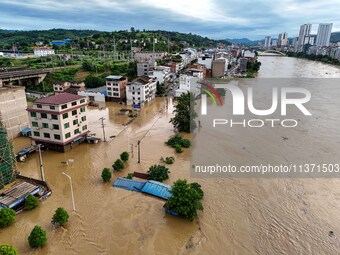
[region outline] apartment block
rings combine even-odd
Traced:
[[[37,144],[41,144],[50,149],[63,152],[67,151],[76,146],[84,140],[89,132],[87,118],[87,105],[88,103],[86,97],[81,96],[68,93],[61,93],[49,97],[40,99],[34,102],[32,106],[27,108],[29,115],[30,124],[32,131],[32,138]]]
[[[128,83],[128,78],[124,76],[111,75],[106,77],[106,84],[107,96],[109,101],[121,101],[125,99],[126,97],[126,86]]]
[[[126,101],[127,105],[137,105],[141,106],[152,101],[155,98],[156,94],[157,84],[156,86],[157,80],[158,79],[145,76],[140,76],[142,77],[138,77],[126,86]]]

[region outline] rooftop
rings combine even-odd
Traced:
[[[34,102],[34,104],[45,104],[58,105],[63,104],[81,99],[86,97],[68,93],[59,93],[61,94],[57,94],[44,98],[40,99]]]
[[[121,80],[125,79],[125,76],[114,75],[110,75],[106,77],[106,79],[115,80]]]

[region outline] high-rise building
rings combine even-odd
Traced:
[[[265,38],[265,42],[264,46],[266,49],[270,48],[271,44],[271,37],[270,36],[266,36]]]
[[[304,45],[305,39],[305,37],[310,35],[311,30],[312,26],[311,24],[304,24],[300,26],[300,29],[298,43],[298,50],[301,51],[302,51]]]
[[[288,44],[288,35],[285,31],[284,33],[280,33],[278,39],[278,46],[281,47],[286,47]]]
[[[334,24],[330,23],[321,23],[320,25],[319,23],[318,29],[316,41],[316,46],[321,46],[319,47],[325,46],[329,46],[330,38],[331,37],[332,25]]]

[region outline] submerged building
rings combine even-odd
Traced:
[[[87,124],[87,107],[88,103],[86,97],[67,93],[60,93],[49,97],[40,99],[34,102],[32,107],[28,107],[27,109],[29,113],[30,124],[32,131],[32,138],[37,144],[41,144],[50,149],[64,152],[69,150],[85,140],[89,132]]]

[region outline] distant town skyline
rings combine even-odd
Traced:
[[[37,30],[57,28],[76,29],[91,29],[104,31],[129,30],[131,26],[136,29],[163,30],[193,33],[215,39],[236,38],[247,38],[253,40],[262,40],[266,35],[276,39],[280,33],[287,32],[290,38],[298,36],[300,25],[307,23],[313,24],[312,33],[317,33],[318,23],[333,23],[332,32],[340,31],[340,17],[338,13],[340,6],[340,1],[336,0],[325,1],[309,0],[284,0],[277,2],[266,0],[256,1],[246,0],[241,2],[234,0],[202,0],[198,1],[190,0],[181,1],[177,0],[168,1],[160,0],[128,0],[124,1],[112,0],[71,1],[62,0],[58,1],[46,0],[28,0],[24,2],[16,0],[1,0],[0,19],[0,28],[18,30]]]

